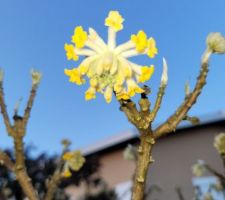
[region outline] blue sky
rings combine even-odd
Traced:
[[[26,142],[37,146],[38,150],[53,153],[60,151],[60,140],[67,137],[73,141],[73,148],[81,148],[133,127],[127,121],[124,115],[119,110],[119,106],[115,99],[110,104],[106,104],[102,96],[91,102],[85,102],[84,97],[85,86],[80,87],[69,83],[63,72],[64,68],[76,67],[79,63],[67,62],[63,46],[65,42],[69,42],[75,26],[82,25],[86,28],[91,27],[95,28],[104,39],[107,35],[107,29],[104,25],[104,20],[110,10],[118,10],[125,19],[124,28],[118,35],[118,42],[128,41],[130,35],[142,29],[157,40],[159,55],[153,60],[143,57],[135,60],[141,64],[155,64],[156,68],[153,77],[147,84],[153,89],[149,99],[154,102],[162,70],[162,57],[166,56],[169,67],[169,82],[163,104],[155,123],[163,122],[176,108],[182,101],[184,97],[184,85],[187,79],[193,88],[199,68],[200,58],[205,46],[205,39],[208,33],[218,31],[225,34],[225,0],[200,0],[196,1],[184,0],[102,0],[69,0],[65,1],[55,0],[43,0],[35,1],[15,0],[1,1],[0,3],[0,66],[5,70],[5,92],[9,113],[12,114],[16,101],[22,97],[23,99],[20,111],[23,112],[23,108],[27,100],[31,83],[29,75],[31,67],[43,72],[43,79],[40,86],[27,131]],[[214,55],[211,61],[210,73],[208,79],[208,83],[197,103],[192,110],[190,114],[203,115],[225,109],[225,91],[223,87],[225,83],[225,56]],[[1,117],[0,122],[0,147],[12,147],[12,141],[7,137]]]

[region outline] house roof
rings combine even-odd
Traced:
[[[138,131],[134,128],[135,129],[130,129],[114,135],[107,138],[103,140],[98,141],[98,142],[81,149],[82,153],[86,156],[99,152],[120,144],[123,143],[127,142],[133,139],[137,139],[138,137]],[[221,110],[221,111],[211,114],[204,115],[199,117],[200,121],[200,124],[196,125],[192,125],[192,124],[186,121],[184,121],[178,126],[177,130],[180,130],[193,127],[216,123],[218,122],[225,121],[225,110]],[[158,126],[157,124],[152,128],[156,128]]]

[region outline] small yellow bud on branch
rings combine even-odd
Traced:
[[[36,71],[33,69],[31,70],[32,84],[33,85],[38,85],[39,84],[42,77],[42,74],[40,72]]]

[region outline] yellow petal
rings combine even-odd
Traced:
[[[82,77],[78,68],[75,68],[71,70],[67,69],[65,69],[64,72],[66,75],[70,77],[69,81],[73,83],[77,83],[75,84],[80,85],[86,82],[84,81],[86,80],[82,79]]]
[[[71,159],[72,159],[73,155],[71,152],[66,152],[65,154],[64,152],[63,159],[63,160],[67,161]]]
[[[66,52],[66,55],[68,60],[72,60],[77,61],[79,57],[76,55],[74,46],[71,44],[66,44],[65,43],[64,48]]]
[[[112,94],[113,92],[112,87],[108,86],[106,89],[106,91],[104,93],[104,97],[107,103],[110,103],[112,99]]]
[[[136,34],[138,35],[133,35],[131,36],[131,40],[135,45],[136,47],[136,51],[140,52],[144,52],[147,46],[148,42],[146,33],[142,30],[141,30]]]
[[[107,18],[105,20],[105,25],[114,29],[115,32],[116,30],[116,32],[123,29],[123,22],[124,20],[118,11],[110,11]]]
[[[141,83],[148,81],[151,77],[154,72],[154,66],[152,65],[149,67],[145,66],[141,68],[141,74],[138,79],[138,82],[143,82]]]
[[[83,48],[88,38],[87,32],[84,31],[82,26],[79,26],[75,28],[74,31],[74,35],[72,37],[72,41],[76,46],[76,48]]]
[[[90,101],[88,100],[95,99],[96,98],[96,94],[95,96],[96,92],[96,89],[92,87],[90,87],[85,93],[85,100]]]
[[[130,99],[130,96],[124,91],[117,93],[116,96],[118,100],[126,100]]]
[[[156,43],[154,39],[155,38],[149,38],[148,43],[148,49],[147,54],[150,58],[154,58],[157,53],[158,55],[158,49],[156,47]]]
[[[63,170],[62,176],[66,178],[68,178],[72,176],[72,174],[69,169],[64,171]]]

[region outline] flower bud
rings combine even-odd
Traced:
[[[218,32],[214,32],[209,34],[206,41],[208,49],[209,49],[213,52],[212,53],[224,54],[225,52],[225,39],[222,35],[222,34]]]
[[[192,166],[192,172],[194,175],[200,177],[198,176],[203,176],[206,170],[204,164],[205,164],[204,161],[200,160],[198,160],[197,163]]]
[[[32,85],[38,85],[39,84],[42,77],[42,74],[39,72],[32,69],[31,71],[32,81]]]
[[[217,150],[219,154],[224,155],[225,155],[225,133],[222,133],[218,134],[216,137],[215,135],[214,142],[214,146]]]
[[[62,144],[64,148],[68,148],[71,144],[71,141],[65,138],[65,139],[62,140],[61,143]]]
[[[185,86],[185,94],[187,98],[189,96],[191,92],[190,93],[190,88],[189,81],[186,81]]]
[[[124,159],[130,161],[135,161],[137,157],[137,148],[133,146],[130,144],[129,144],[124,151],[123,154]]]
[[[167,85],[168,79],[168,66],[165,58],[163,58],[163,70],[161,78],[161,84],[166,85]]]

